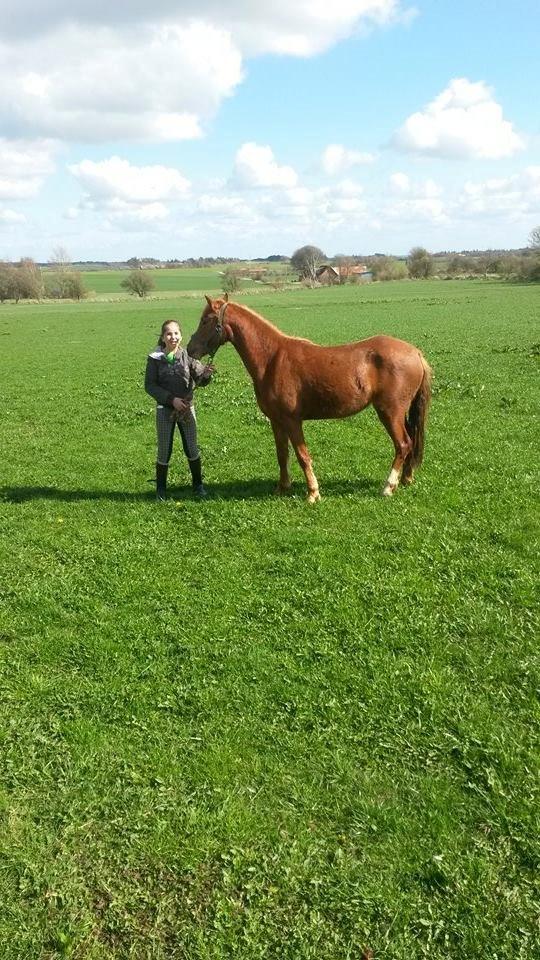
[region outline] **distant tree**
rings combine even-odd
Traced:
[[[54,268],[64,268],[68,266],[71,266],[72,262],[71,256],[65,247],[60,245],[54,248],[49,258],[49,264]]]
[[[16,268],[17,272],[18,291],[21,299],[41,299],[44,290],[41,272],[34,260],[30,258],[22,258]]]
[[[47,297],[55,299],[72,299],[79,300],[83,299],[87,296],[88,292],[84,284],[83,276],[81,272],[70,267],[53,270],[46,279],[45,288]]]
[[[316,279],[317,269],[325,262],[326,257],[322,250],[317,247],[310,245],[306,245],[296,250],[291,257],[291,268],[298,273],[302,279],[306,279],[313,283]]]
[[[54,249],[49,259],[50,270],[45,279],[46,296],[58,299],[83,299],[87,294],[81,272],[73,267],[70,254],[64,247],[60,246]]]
[[[407,276],[407,267],[404,262],[385,255],[377,255],[367,258],[366,264],[371,272],[374,280],[381,281],[388,281],[402,279]]]
[[[540,225],[539,227],[534,228],[529,235],[529,246],[534,250],[540,251]]]
[[[449,276],[469,275],[476,272],[476,266],[474,258],[466,255],[460,255],[456,254],[449,259],[446,270]]]
[[[231,267],[229,267],[223,272],[222,287],[224,293],[234,293],[240,288],[240,274],[238,270]]]
[[[72,269],[64,274],[64,295],[66,298],[78,300],[84,299],[87,295],[88,291],[85,286],[82,274],[82,272]]]
[[[488,274],[499,274],[501,271],[501,264],[502,258],[500,254],[492,253],[488,253],[485,257],[485,272]]]
[[[419,247],[413,247],[410,252],[407,259],[407,265],[410,277],[415,278],[426,278],[432,275],[433,271],[433,257],[425,248]]]
[[[133,271],[121,282],[120,286],[129,292],[143,298],[152,290],[156,287],[153,277],[146,271],[138,269]]]
[[[540,247],[539,249],[539,253],[534,256],[523,257],[522,260],[520,279],[530,282],[540,282]]]
[[[135,257],[130,257],[126,262],[127,266],[132,270],[139,269],[141,265],[141,262],[139,258]]]
[[[0,263],[0,302],[12,299],[18,301],[20,298],[17,270],[12,264],[6,263]]]

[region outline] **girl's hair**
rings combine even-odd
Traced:
[[[182,334],[180,326],[176,320],[171,319],[163,322],[158,340],[158,346],[163,348],[165,345],[163,338],[163,336],[165,329],[169,324],[174,323],[177,325],[180,331],[181,338],[182,338]]]

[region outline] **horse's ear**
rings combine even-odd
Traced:
[[[224,301],[227,302],[228,302],[229,299],[228,294],[226,291],[224,294]]]
[[[212,302],[209,296],[205,294],[205,298],[209,307],[212,308]]]

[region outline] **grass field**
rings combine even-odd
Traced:
[[[153,500],[154,406],[142,389],[145,357],[164,318],[178,317],[189,335],[204,305],[195,297],[174,292],[157,300],[0,306],[1,383],[0,584],[0,938],[3,960],[219,959],[358,960],[370,949],[376,960],[533,960],[540,955],[538,627],[535,592],[538,576],[538,288],[495,283],[433,281],[245,295],[246,302],[288,332],[323,342],[341,342],[383,331],[413,341],[424,350],[436,373],[424,464],[414,485],[388,501],[378,496],[392,459],[389,441],[372,410],[346,421],[307,424],[306,434],[324,500],[309,508],[298,466],[291,498],[271,496],[277,473],[271,430],[256,407],[250,380],[231,346],[218,352],[216,379],[196,400],[209,502],[192,502],[179,445],[172,464],[173,498],[160,506]]]
[[[156,269],[148,272],[154,281],[156,292],[169,291],[173,292],[180,291],[184,292],[210,289],[212,291],[221,291],[221,276],[217,268],[173,268],[160,270]],[[127,294],[120,284],[130,274],[128,270],[96,270],[82,272],[86,288],[98,295],[112,293],[122,294],[124,298]]]
[[[225,267],[208,267],[191,268],[177,268],[155,269],[148,271],[155,284],[155,289],[150,296],[161,295],[165,292],[205,292],[216,293],[222,290],[222,273]],[[107,294],[120,295],[124,298],[130,295],[121,287],[121,283],[130,274],[129,270],[105,269],[107,270],[87,270],[82,272],[84,285],[91,297],[100,297]],[[247,290],[258,287],[248,276],[241,278],[242,289]],[[281,265],[260,264],[270,271],[286,273]],[[232,267],[242,273],[242,264],[234,263]],[[246,272],[258,265],[250,262],[246,267]]]

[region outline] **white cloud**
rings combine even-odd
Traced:
[[[457,207],[461,214],[470,217],[486,216],[491,218],[503,216],[511,220],[517,220],[531,216],[540,216],[540,165],[534,165],[526,168],[521,172],[505,178],[491,178],[483,182],[466,181],[458,200]]]
[[[449,217],[448,204],[443,197],[443,192],[440,186],[431,178],[422,181],[416,182],[402,172],[396,172],[389,177],[389,195],[385,201],[385,193],[379,207],[380,211],[384,213],[385,218],[392,221],[400,220],[406,221],[428,221],[436,224],[447,222]]]
[[[100,199],[115,198],[140,203],[179,198],[185,196],[190,187],[190,182],[176,169],[157,165],[138,167],[119,157],[115,156],[99,162],[84,160],[80,163],[68,167],[69,171],[77,178],[87,195],[96,201]]]
[[[329,144],[322,154],[321,163],[324,172],[329,175],[340,174],[359,164],[368,164],[373,162],[375,158],[373,154],[346,149],[343,145],[337,144]]]
[[[114,199],[107,206],[108,215],[110,220],[120,221],[131,220],[141,224],[151,223],[157,221],[165,220],[169,215],[168,208],[162,203],[158,202],[137,204],[124,202],[118,199]]]
[[[411,187],[410,178],[405,174],[400,172],[396,172],[389,177],[391,191],[402,194],[408,193]]]
[[[12,210],[8,209],[0,209],[0,222],[8,224],[17,223],[22,223],[26,222],[26,217],[22,214]]]
[[[221,194],[217,196],[209,194],[203,194],[198,200],[197,205],[198,209],[203,213],[213,217],[247,221],[254,219],[254,213],[252,207],[247,204],[243,198],[232,195],[225,195]]]
[[[415,9],[406,9],[400,0],[334,0],[331,8],[325,0],[273,0],[272,4],[256,4],[243,0],[197,0],[156,0],[151,5],[145,0],[130,0],[130,4],[112,3],[108,0],[95,0],[91,5],[84,0],[55,0],[54,4],[43,4],[42,0],[3,0],[4,33],[12,39],[30,37],[50,31],[57,31],[76,21],[91,32],[99,24],[119,31],[132,24],[163,26],[172,23],[198,21],[215,24],[223,28],[229,28],[245,51],[271,51],[305,56],[324,49],[361,27],[386,25],[408,19]]]
[[[3,40],[0,44],[0,83],[3,93],[0,109],[0,126],[11,137],[43,136],[89,142],[126,139],[152,141],[169,141],[198,137],[226,97],[231,96],[243,78],[243,58],[271,53],[312,57],[365,25],[383,25],[398,21],[405,13],[401,0],[335,0],[330,8],[325,0],[276,0],[271,4],[252,4],[244,0],[185,0],[180,4],[175,0],[130,0],[129,4],[112,3],[108,0],[55,0],[55,4],[45,4],[40,0],[4,0],[2,7]]]
[[[425,111],[413,113],[394,135],[392,144],[403,151],[447,158],[471,159],[476,158],[494,159],[511,156],[525,147],[523,139],[516,133],[511,123],[503,118],[502,107],[494,100],[491,90],[482,82],[474,83],[465,78],[459,78],[451,81],[446,89],[426,106]]]
[[[54,155],[57,149],[56,145],[49,141],[33,141],[29,142],[0,138],[0,199],[24,199],[35,196],[39,191],[46,177],[55,170]]]
[[[171,215],[168,204],[184,199],[189,193],[191,184],[177,169],[156,165],[138,167],[119,157],[115,156],[99,162],[84,160],[78,164],[70,165],[68,169],[80,184],[83,190],[83,197],[77,206],[68,208],[64,214],[64,219],[79,219],[86,213],[96,213],[107,218],[104,223],[128,230],[139,229],[145,225],[152,226],[166,220]]]
[[[0,110],[1,126],[13,136],[39,135],[71,140],[94,141],[127,139],[161,141],[200,137],[203,123],[213,115],[225,97],[231,95],[242,78],[241,55],[227,31],[208,24],[187,22],[177,25],[139,27],[135,24],[126,27],[122,33],[102,26],[90,30],[78,24],[69,24],[22,44],[0,45],[0,80],[4,93]],[[81,62],[84,66],[84,79],[81,73]]]
[[[268,146],[263,146],[250,142],[242,145],[238,151],[235,159],[233,179],[236,184],[241,187],[294,187],[298,179],[297,174],[291,166],[279,166],[275,159],[272,149]]]

